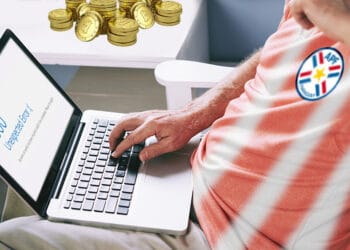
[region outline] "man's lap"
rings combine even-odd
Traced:
[[[80,249],[88,250],[89,249],[169,249],[209,249],[209,248],[202,232],[197,224],[190,222],[188,232],[182,236],[174,236],[163,234],[148,233],[124,230],[98,228],[71,224],[50,222],[35,215],[29,216],[23,216],[11,219],[11,215],[5,215],[8,220],[0,224],[0,249],[8,249],[6,247],[13,249]],[[14,195],[9,193],[6,211],[12,211],[13,215],[19,216],[21,211],[13,211],[13,210],[19,202],[12,196]]]
[[[4,245],[12,249],[82,249],[86,250],[91,249],[98,250],[103,249],[204,249],[208,248],[202,233],[196,224],[191,222],[187,234],[177,237],[164,234],[159,234],[139,232],[123,230],[107,229],[61,223],[57,223],[44,220],[37,216],[27,216],[13,219],[3,222],[0,226],[0,242]]]

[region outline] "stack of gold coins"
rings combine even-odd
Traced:
[[[180,17],[182,12],[182,6],[180,3],[173,1],[160,1],[155,4],[156,15],[155,13],[155,19],[158,24],[168,26],[176,25],[181,22],[180,21]]]
[[[65,31],[70,29],[73,25],[73,15],[71,10],[67,9],[57,9],[50,11],[48,16],[50,23],[51,30],[52,29],[56,31]]]
[[[111,44],[119,46],[127,46],[135,44],[137,39],[137,35],[139,28],[148,29],[154,25],[155,21],[159,24],[169,26],[179,24],[182,11],[182,5],[174,1],[158,0],[69,0],[65,0],[66,4],[66,9],[57,9],[49,12],[50,27],[54,30],[59,31],[64,31],[70,29],[76,20],[75,33],[77,38],[83,41],[90,41],[102,34],[107,34],[107,39]]]
[[[96,11],[92,11],[90,10],[80,17],[79,21],[75,27],[75,32],[78,39],[85,42],[90,41],[97,37],[101,32],[102,28],[103,20],[102,16]]]
[[[121,46],[129,46],[135,44],[137,40],[137,34],[139,30],[139,27],[137,23],[134,19],[126,18],[113,18],[109,20],[108,25],[107,37],[109,42],[114,45]]]
[[[101,33],[104,34],[107,32],[108,20],[115,16],[117,8],[117,1],[115,0],[90,0],[90,2],[89,6],[96,11],[101,15],[104,21],[102,25],[102,29]]]
[[[144,1],[138,1],[131,7],[130,12],[131,16],[138,24],[140,28],[147,29],[151,28],[154,24],[154,16],[151,10]]]
[[[77,19],[76,12],[76,11],[78,7],[81,3],[85,3],[87,1],[85,0],[65,0],[66,4],[66,8],[72,11],[73,15],[73,19],[75,20]]]

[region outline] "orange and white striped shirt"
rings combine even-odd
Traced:
[[[211,247],[215,249],[317,249],[350,249],[350,66],[350,49],[343,44],[328,38],[316,28],[309,30],[303,30],[290,15],[288,5],[286,5],[283,19],[276,33],[268,39],[263,49],[255,78],[246,83],[244,93],[238,98],[230,102],[223,117],[217,120],[203,139],[192,159],[194,179],[194,205],[198,219]]]

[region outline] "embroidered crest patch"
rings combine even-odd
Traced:
[[[334,48],[329,47],[325,47],[315,51],[306,58],[301,65],[298,71],[296,79],[296,88],[298,93],[302,98],[306,100],[313,101],[323,98],[329,94],[335,89],[341,78],[343,73],[344,66],[344,62],[342,54]]]

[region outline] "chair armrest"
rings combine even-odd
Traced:
[[[198,62],[182,60],[173,60],[160,63],[155,69],[155,77],[158,82],[166,88],[166,96],[168,109],[176,109],[181,107],[192,99],[192,95],[191,88],[210,88],[223,79],[227,75],[234,70],[234,67],[228,67]]]
[[[230,72],[235,68],[232,67],[220,66],[212,64],[183,60],[171,60],[158,64],[155,70],[155,76],[157,81],[162,85],[166,87],[168,86],[179,85],[186,86],[192,88],[208,88],[212,87],[226,76]]]

